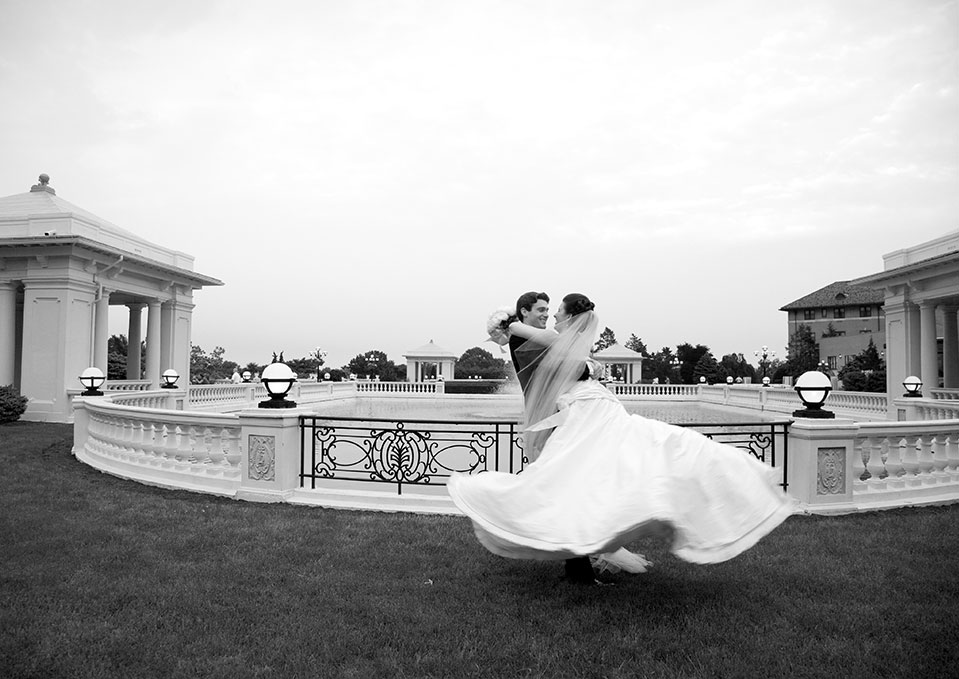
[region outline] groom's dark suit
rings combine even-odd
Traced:
[[[525,397],[531,376],[537,368],[547,347],[536,347],[530,342],[530,346],[524,347],[528,340],[515,336],[511,336],[509,341],[510,355],[523,393]],[[567,579],[571,582],[582,584],[592,584],[595,580],[595,574],[588,556],[570,558],[565,561],[565,571]],[[590,371],[586,367],[580,380],[588,379]]]

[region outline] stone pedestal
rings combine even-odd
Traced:
[[[853,482],[853,457],[855,453],[855,438],[859,427],[854,421],[842,419],[820,420],[797,418],[790,427],[787,471],[788,469],[789,494],[796,498],[804,508],[815,508],[818,513],[828,513],[831,509],[838,513],[850,511],[854,507],[852,502]]]
[[[300,456],[300,440],[299,417],[310,409],[292,408],[283,410],[253,409],[243,411],[239,414],[241,425],[241,483],[236,495],[237,499],[264,502],[285,502],[299,486]]]

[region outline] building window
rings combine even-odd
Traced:
[[[841,319],[845,318],[845,308],[841,307],[837,307],[833,309],[833,319]]]
[[[827,358],[828,368],[831,370],[836,370],[837,364],[837,356],[828,356]]]
[[[820,317],[823,318],[827,318],[827,310],[826,308],[822,308],[821,310],[820,308]]]
[[[869,306],[861,306],[859,310],[860,317],[866,318],[871,317],[872,313],[872,308]]]
[[[815,318],[815,310],[811,309],[807,309],[805,310],[804,311],[804,320],[814,320]]]

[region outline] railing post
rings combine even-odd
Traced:
[[[86,408],[83,398],[75,398],[72,400],[73,412],[73,445],[72,452],[75,457],[78,451],[82,450],[86,443],[88,437],[89,427],[89,414]]]
[[[300,443],[299,416],[310,411],[300,408],[285,409],[253,409],[241,411],[239,415],[241,430],[240,442],[241,460],[241,483],[236,495],[237,499],[265,502],[281,502],[287,500],[298,487]]]
[[[789,494],[798,499],[803,508],[815,509],[820,513],[848,511],[853,508],[854,456],[861,453],[856,449],[856,437],[859,427],[854,421],[841,419],[823,420],[797,418],[789,429],[787,472]]]

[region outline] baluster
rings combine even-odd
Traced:
[[[912,435],[904,437],[902,446],[900,449],[901,463],[905,471],[904,478],[906,487],[915,487],[921,483],[918,476],[920,470],[917,450],[919,445],[920,437],[916,435]]]
[[[209,452],[207,437],[208,428],[203,428],[202,431],[196,426],[190,426],[190,433],[191,445],[193,452],[193,456],[190,460],[196,463],[206,465],[212,462]]]
[[[138,420],[132,422],[131,445],[131,456],[135,459],[142,459],[145,454],[143,448],[143,440],[144,426],[142,421]]]
[[[203,444],[207,458],[213,467],[218,467],[222,465],[225,457],[222,448],[222,444],[219,438],[218,432],[208,426],[204,428],[203,437]]]
[[[144,422],[141,448],[145,456],[149,459],[151,464],[155,464],[156,452],[155,436],[156,438],[155,423],[151,422]]]
[[[887,487],[900,489],[905,486],[905,481],[906,471],[902,459],[904,441],[902,439],[895,438],[891,439],[886,439],[886,450],[887,456],[885,460],[885,467],[888,473],[887,482]]]
[[[870,477],[869,481],[870,487],[878,489],[885,488],[886,484],[885,480],[888,475],[884,462],[885,452],[883,448],[884,444],[888,445],[887,439],[876,439],[868,437],[869,456],[866,462],[866,467]]]
[[[97,439],[98,449],[98,453],[102,455],[109,455],[109,444],[110,418],[107,416],[101,416],[99,419],[98,435]]]
[[[119,458],[126,460],[130,459],[131,455],[132,432],[133,422],[125,417],[120,423],[121,429],[118,444],[120,449],[119,454]]]
[[[865,487],[866,483],[871,476],[866,464],[870,458],[871,451],[871,447],[870,439],[867,437],[858,442],[859,451],[858,455],[853,454],[853,477],[854,487],[859,486]]]
[[[934,435],[930,434],[925,434],[917,436],[916,450],[917,448],[917,463],[918,469],[917,474],[923,484],[932,484],[936,483],[936,479],[931,476],[934,469],[934,460],[932,452],[932,445],[934,441]]]
[[[945,455],[948,461],[947,472],[952,480],[956,480],[959,476],[959,433],[953,433],[946,436],[945,447]]]
[[[88,452],[93,453],[97,452],[98,448],[99,416],[95,413],[90,413],[90,422],[88,429],[89,434],[85,448]]]
[[[225,447],[223,448],[227,464],[232,468],[238,468],[241,459],[240,440],[240,429],[230,429],[224,428],[221,432],[221,438]]]
[[[195,427],[191,425],[182,425],[178,427],[179,438],[178,453],[178,460],[188,464],[197,462],[195,446],[196,440],[196,434]]]
[[[174,459],[173,454],[175,447],[172,440],[174,437],[174,429],[166,423],[162,423],[157,427],[155,427],[155,445],[158,455],[164,462],[168,462]]]
[[[932,437],[931,445],[931,449],[933,460],[933,469],[932,474],[936,483],[947,483],[950,477],[946,471],[949,463],[947,456],[947,434],[939,434]]]

